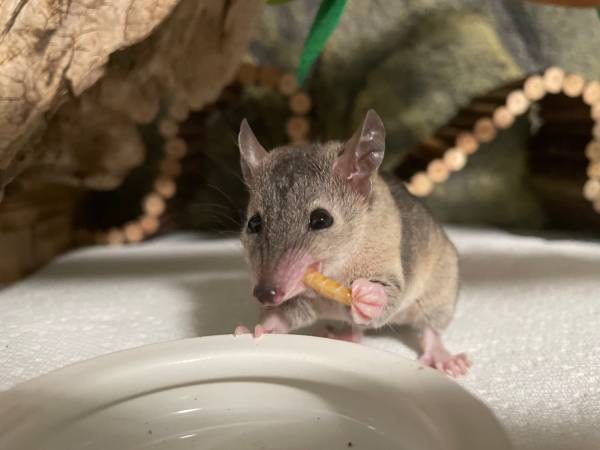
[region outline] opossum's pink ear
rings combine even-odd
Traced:
[[[371,175],[377,171],[383,160],[385,149],[385,129],[382,120],[374,110],[370,109],[367,113],[360,128],[354,134],[344,145],[334,164],[334,173],[349,181],[353,188],[366,197],[369,196],[371,189]]]
[[[258,141],[254,133],[250,127],[246,119],[243,119],[238,137],[238,144],[240,152],[240,157],[242,173],[244,178],[247,183],[250,182],[257,169],[259,168],[267,154],[267,152],[264,148]]]

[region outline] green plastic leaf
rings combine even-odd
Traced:
[[[320,54],[330,36],[338,24],[346,4],[347,0],[323,0],[321,4],[304,45],[297,73],[297,77],[299,84],[303,84],[308,73],[313,64]]]
[[[292,0],[266,0],[266,3],[270,5],[278,5],[282,4],[287,3]]]

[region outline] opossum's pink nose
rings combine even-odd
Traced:
[[[254,289],[253,294],[262,304],[267,305],[277,305],[281,303],[283,299],[283,292],[275,287],[259,283]]]

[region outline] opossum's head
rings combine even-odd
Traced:
[[[331,277],[343,271],[354,245],[353,238],[363,232],[362,228],[370,224],[363,219],[368,212],[371,193],[371,177],[380,166],[384,153],[385,130],[382,121],[374,111],[370,109],[357,132],[346,143],[334,142],[297,147],[289,146],[276,148],[268,153],[260,144],[246,121],[242,122],[239,137],[242,173],[250,195],[245,226],[241,238],[255,283],[254,294],[263,305],[277,305],[304,292],[302,277],[311,264]]]

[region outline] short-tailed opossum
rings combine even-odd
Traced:
[[[378,172],[385,151],[385,131],[383,123],[375,111],[369,110],[361,126],[347,142],[278,147],[268,153],[258,141],[246,121],[242,122],[239,137],[242,173],[250,194],[246,223],[241,238],[255,283],[254,296],[265,306],[260,322],[255,329],[256,336],[266,332],[283,333],[312,324],[319,319],[343,320],[352,324],[355,338],[362,328],[380,328],[386,324],[409,324],[421,333],[421,362],[455,376],[466,373],[469,362],[464,354],[452,355],[443,346],[440,335],[452,319],[458,295],[458,259],[456,249],[424,206],[397,181]],[[335,302],[321,298],[302,284],[302,277],[310,266],[352,288],[352,304],[350,308]]]

